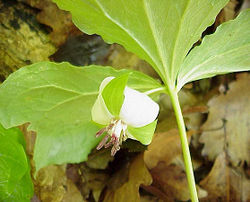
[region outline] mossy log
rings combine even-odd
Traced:
[[[9,1],[5,0],[0,0],[0,82],[3,82],[9,74],[21,67],[35,62],[47,60],[49,56],[53,54],[57,50],[51,42],[48,35],[49,33],[48,27],[41,25],[36,19],[37,10],[31,7],[26,4],[18,2],[13,0]]]

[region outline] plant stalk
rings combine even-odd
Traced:
[[[199,202],[197,193],[195,180],[194,176],[193,169],[189,147],[186,131],[185,125],[181,109],[177,93],[176,91],[169,91],[169,93],[176,118],[179,130],[183,155],[185,166],[186,173],[192,202]]]
[[[165,87],[161,87],[154,89],[144,92],[144,94],[149,95],[153,94],[154,93],[164,92],[166,90]]]

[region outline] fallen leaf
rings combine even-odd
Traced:
[[[71,180],[67,180],[66,186],[65,187],[67,191],[62,200],[62,202],[86,202],[88,201],[84,200],[81,194],[75,185]]]
[[[222,94],[216,97],[211,99],[208,103],[209,108],[209,112],[208,119],[202,127],[203,132],[200,138],[200,142],[204,143],[204,147],[202,151],[202,155],[208,156],[209,160],[213,160],[221,153],[226,150],[230,159],[229,159],[235,166],[244,161],[248,163],[250,162],[250,138],[249,134],[250,126],[250,98],[249,89],[250,79],[250,75],[246,73],[241,73],[243,74],[238,74],[237,80],[229,84],[229,89],[226,94]]]
[[[52,28],[52,31],[49,35],[51,39],[52,42],[57,46],[58,46],[64,43],[69,35],[71,34],[75,34],[77,35],[82,33],[76,28],[71,19],[71,14],[58,8],[56,4],[51,1],[53,0],[18,0],[28,4],[32,7],[36,8],[40,10],[36,17],[39,22]]]
[[[244,173],[242,169],[238,168],[237,169],[229,166],[227,160],[225,152],[222,152],[216,159],[212,169],[206,178],[200,182],[201,187],[208,191],[208,196],[201,201],[238,201],[245,202],[250,201],[250,180],[246,178]]]
[[[158,133],[155,134],[153,138],[152,142],[148,147],[148,148],[144,153],[144,159],[146,166],[150,169],[156,167],[159,162],[165,162],[166,165],[169,165],[176,156],[182,154],[181,144],[178,130],[177,129],[173,129],[166,132]]]
[[[224,19],[223,23],[224,22],[234,19],[236,15],[236,11],[238,7],[239,2],[236,0],[230,0],[226,6],[225,6],[223,10],[224,12]]]
[[[96,169],[106,169],[108,165],[108,163],[112,161],[115,158],[110,155],[110,151],[108,150],[99,150],[101,151],[96,151],[92,153],[88,156],[88,161],[87,159],[86,163],[89,168]]]
[[[141,196],[140,198],[140,202],[162,202],[161,199],[156,198],[158,197],[146,195],[145,196]]]
[[[126,68],[140,71],[153,77],[154,77],[158,78],[157,74],[149,64],[139,58],[139,57],[132,53],[128,52],[121,46],[117,44],[115,44],[111,46],[111,48],[110,53],[105,64],[106,65],[114,67],[118,69]]]
[[[103,189],[106,185],[106,183],[109,177],[105,170],[97,169],[92,169],[87,166],[86,163],[84,163],[77,165],[73,165],[76,171],[80,178],[79,179],[76,183],[84,198],[87,200],[93,196],[96,202],[97,200],[98,202],[101,193]]]
[[[150,172],[153,178],[153,182],[151,186],[147,187],[146,190],[159,197],[165,201],[173,201],[177,200],[186,201],[190,199],[190,195],[188,187],[188,183],[186,177],[185,171],[184,170],[181,166],[173,164],[167,165],[163,162],[160,162],[157,166],[150,170]],[[199,198],[203,198],[207,195],[206,191],[205,191],[197,186]]]
[[[19,127],[22,132],[23,132],[25,138],[26,146],[26,151],[29,156],[33,156],[34,147],[36,138],[36,132],[29,130],[28,129],[29,123],[25,123],[27,124],[24,124],[20,126]],[[34,167],[31,168],[34,169]]]
[[[241,6],[240,11],[244,10],[245,9],[250,8],[250,0],[244,0],[242,5]]]
[[[221,23],[234,19],[236,16],[237,11],[239,8],[238,4],[240,3],[236,0],[230,0],[228,3],[222,10],[217,17],[216,20],[215,25],[216,23],[216,27],[220,25]]]
[[[82,196],[81,195],[80,191],[79,191],[71,180],[67,179],[65,172],[66,166],[64,165],[59,166],[53,165],[45,167],[39,170],[37,176],[35,183],[35,191],[37,195],[38,195],[42,202],[82,202],[84,201]]]
[[[118,188],[114,190],[108,189],[105,196],[104,201],[105,202],[134,202],[140,202],[139,188],[141,184],[145,185],[149,185],[152,183],[152,179],[150,174],[145,165],[143,159],[143,155],[141,154],[135,158],[129,167],[128,180],[128,181]]]

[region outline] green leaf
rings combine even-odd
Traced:
[[[74,22],[79,29],[88,34],[97,34],[102,36],[104,40],[110,43],[117,43],[122,45],[129,51],[133,52],[153,66],[165,83],[173,88],[176,80],[179,69],[186,55],[195,42],[199,40],[203,31],[213,23],[218,13],[226,4],[229,0],[137,0],[53,0],[60,8],[71,12]]]
[[[12,139],[12,141],[16,142],[20,144],[25,148],[26,147],[25,138],[24,140],[23,135],[19,128],[13,127],[15,128],[11,128],[7,130],[0,124],[0,137],[3,136],[7,136]]]
[[[4,136],[0,136],[0,157],[1,155],[0,164],[0,198],[4,199],[5,198],[12,193],[15,187],[16,183],[20,180],[27,170],[28,166],[27,162],[26,155],[23,148],[20,144],[13,141],[8,137]]]
[[[139,128],[135,128],[128,126],[128,131],[134,138],[142,143],[142,144],[147,145],[151,143],[155,130],[157,124],[157,120],[155,120],[155,121],[145,126]]]
[[[22,134],[19,130],[14,128],[7,130],[0,125],[0,185],[0,201],[10,201],[14,202],[25,201],[29,201],[33,194],[33,188],[32,181],[30,175],[30,170],[29,163],[26,156],[23,146],[24,139]]]
[[[125,74],[125,75],[120,76],[111,80],[105,87],[103,90],[102,95],[103,98],[106,106],[111,114],[117,117],[119,117],[121,107],[122,107],[124,100],[124,90],[127,84],[129,74]]]
[[[178,78],[178,89],[181,89],[182,86],[188,82],[205,78],[211,77],[219,74],[223,74],[233,72],[246,71],[250,70],[250,9],[244,11],[234,20],[224,23],[218,27],[215,33],[211,35],[204,37],[202,44],[199,46],[194,48],[186,58],[181,68]]]
[[[67,63],[61,63],[41,62],[22,68],[9,76],[7,80],[0,86],[0,122],[7,128],[19,125],[27,122],[31,123],[29,129],[37,132],[34,154],[35,165],[37,170],[49,164],[74,163],[86,160],[89,153],[97,144],[99,140],[95,138],[95,134],[99,128],[91,122],[91,109],[98,94],[99,87],[104,78],[111,76],[117,77],[124,74],[131,72],[127,85],[132,88],[143,91],[161,87],[160,84],[150,77],[138,72],[125,70],[117,71],[109,67],[92,66],[84,67],[75,67]]]
[[[9,197],[4,199],[2,202],[30,202],[30,199],[33,195],[33,191],[34,193],[32,181],[30,174],[30,170],[29,169],[21,179],[15,186],[14,190],[10,196],[9,194]]]

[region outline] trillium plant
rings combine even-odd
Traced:
[[[153,78],[140,72],[125,69],[117,71],[113,68],[94,65],[82,67],[75,67],[68,63],[40,62],[22,68],[10,75],[0,87],[0,122],[4,128],[5,138],[10,132],[6,129],[29,122],[29,129],[37,132],[33,158],[35,163],[36,171],[50,164],[77,163],[87,160],[88,154],[95,148],[99,149],[112,146],[110,155],[115,155],[119,150],[123,141],[129,138],[136,140],[145,145],[150,144],[156,127],[159,107],[155,98],[162,93],[167,94],[171,99],[179,130],[191,201],[198,201],[194,176],[184,122],[178,97],[178,93],[186,83],[222,74],[233,72],[248,71],[250,67],[250,10],[244,10],[233,20],[221,24],[213,34],[206,36],[201,40],[202,33],[208,26],[212,25],[221,9],[227,4],[229,0],[185,0],[179,1],[161,0],[54,0],[60,9],[68,11],[72,14],[72,19],[75,25],[86,34],[98,34],[108,43],[118,43],[150,64],[158,74],[159,80]],[[26,156],[22,154],[23,164],[16,164],[7,158],[0,161],[0,175],[13,180],[0,181],[0,200],[4,201],[8,196],[16,199],[11,201],[27,201],[32,194],[32,189],[25,186],[31,184]],[[0,143],[1,147],[7,139],[3,138]],[[198,40],[202,41],[200,45],[194,46]],[[12,151],[7,155],[15,155]],[[16,188],[16,184],[23,185]],[[10,173],[19,173],[13,176]],[[18,195],[16,190],[23,194]]]

